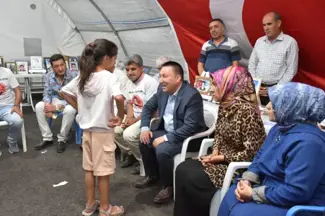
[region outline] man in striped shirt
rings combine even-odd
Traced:
[[[268,87],[278,84],[283,84],[291,81],[297,72],[298,62],[298,45],[295,39],[290,36],[283,33],[281,27],[282,22],[279,14],[275,12],[270,12],[265,15],[263,19],[263,27],[266,35],[258,39],[255,44],[254,48],[249,61],[249,71],[254,78],[262,79],[262,85],[259,92],[262,105],[266,105],[269,101],[268,92]]]
[[[201,76],[203,72],[208,72],[212,73],[220,69],[226,68],[232,65],[236,66],[241,58],[240,56],[239,47],[236,41],[230,38],[225,36],[224,33],[225,25],[221,19],[216,18],[211,21],[209,25],[210,33],[212,38],[208,41],[203,44],[198,65],[198,71]]]

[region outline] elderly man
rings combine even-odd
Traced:
[[[36,103],[36,115],[43,139],[42,142],[35,146],[35,150],[40,150],[44,148],[48,145],[53,143],[53,135],[47,120],[49,118],[55,119],[61,111],[63,115],[62,119],[62,123],[60,132],[57,136],[58,140],[57,145],[57,152],[60,153],[64,152],[66,147],[66,141],[74,120],[76,114],[76,110],[70,105],[60,96],[59,92],[61,91],[62,87],[69,83],[73,78],[77,76],[77,72],[73,72],[68,70],[65,63],[64,57],[60,54],[55,54],[50,58],[50,62],[54,72],[49,72],[46,76],[45,87],[44,85],[43,101]]]
[[[128,58],[127,58],[125,62],[126,72],[128,79],[129,79],[125,86],[125,90],[124,94],[127,101],[127,110],[126,117],[123,124],[119,127],[115,127],[116,139],[116,143],[120,148],[128,151],[128,155],[125,161],[123,162],[121,167],[124,168],[132,165],[136,161],[134,159],[141,160],[141,156],[139,148],[139,144],[140,128],[142,112],[144,106],[151,97],[156,93],[158,86],[158,82],[148,75],[144,73],[143,68],[143,61],[141,55],[136,54]],[[132,172],[132,174],[139,174],[139,165]]]
[[[157,58],[156,61],[156,68],[160,71],[161,68],[163,64],[169,61],[170,61],[172,60],[168,57],[160,56],[162,57]],[[155,75],[154,78],[156,80],[159,82],[160,78],[159,75],[160,77],[159,73]]]
[[[236,41],[224,35],[225,27],[224,23],[221,19],[217,18],[210,21],[209,25],[210,33],[212,38],[208,41],[203,44],[200,57],[198,64],[198,71],[200,75],[203,75],[203,72],[208,72],[213,73],[220,69],[226,68],[232,65],[236,66],[241,58],[240,55],[239,47]]]
[[[19,151],[17,141],[21,133],[20,133],[22,125],[22,119],[23,115],[20,109],[21,97],[21,92],[19,84],[14,75],[10,70],[6,68],[0,67],[0,121],[6,121],[9,125],[8,129],[8,133],[7,142],[9,146],[8,153],[18,153]]]
[[[173,196],[173,157],[181,152],[183,142],[186,138],[206,129],[203,112],[203,103],[202,98],[199,92],[187,82],[183,80],[184,74],[182,67],[176,62],[170,61],[163,64],[160,73],[160,86],[157,92],[145,105],[142,113],[140,141],[141,141],[140,148],[141,154],[145,169],[146,177],[133,184],[138,188],[145,188],[157,182],[160,176],[163,188],[154,199],[154,202],[161,203],[169,201]],[[158,109],[159,117],[158,127],[149,129],[151,117]]]
[[[262,84],[259,92],[262,105],[266,105],[269,101],[268,92],[268,87],[278,84],[284,84],[291,81],[297,72],[298,62],[298,45],[295,39],[290,36],[283,33],[281,29],[282,22],[281,17],[277,12],[269,12],[263,18],[263,27],[266,35],[259,38],[256,42],[252,53],[249,60],[249,65],[248,67],[249,71],[254,78],[258,78],[262,80]]]

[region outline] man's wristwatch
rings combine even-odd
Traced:
[[[20,105],[15,104],[13,105],[18,107]]]

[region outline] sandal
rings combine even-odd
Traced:
[[[100,204],[98,200],[96,200],[94,205],[92,206],[87,206],[86,204],[86,208],[82,211],[82,215],[85,216],[90,216],[94,214],[99,208]]]
[[[124,208],[121,206],[114,206],[110,205],[109,209],[107,210],[100,209],[99,211],[99,215],[102,214],[104,214],[106,216],[122,216],[120,215],[124,214]]]

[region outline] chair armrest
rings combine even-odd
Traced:
[[[325,212],[325,207],[315,206],[295,206],[291,208],[290,208],[286,215],[287,216],[293,216],[297,214],[297,213],[302,211],[317,212]]]
[[[151,127],[154,122],[159,120],[159,118],[152,118],[150,122],[150,124],[149,128],[151,128]]]
[[[207,154],[208,148],[213,146],[213,143],[214,139],[210,138],[208,139],[203,139],[203,141],[202,141],[198,157],[199,157],[203,156]]]
[[[221,201],[228,190],[230,186],[232,179],[233,176],[236,170],[240,169],[247,168],[250,166],[251,162],[231,162],[228,166],[226,174],[224,178],[223,185],[221,191],[220,198],[221,196],[220,201]]]
[[[193,140],[206,137],[210,135],[214,132],[215,128],[213,127],[212,127],[207,130],[203,132],[201,132],[189,137],[183,141],[183,143],[181,153],[181,159],[179,160],[184,161],[186,159],[186,155],[188,147],[189,144],[191,140]]]

